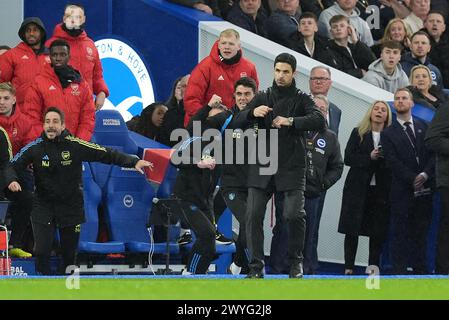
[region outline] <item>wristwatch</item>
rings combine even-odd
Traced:
[[[294,120],[294,118],[293,117],[289,117],[288,119],[290,127],[291,126],[293,126]]]

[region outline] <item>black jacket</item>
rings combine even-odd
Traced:
[[[419,104],[425,107],[427,107],[434,111],[440,107],[443,104],[449,100],[449,95],[445,93],[442,89],[435,85],[432,85],[430,89],[429,88],[429,93],[438,99],[436,101],[432,101],[430,100],[420,92],[417,88],[413,86],[409,86],[407,87],[412,93],[415,104]]]
[[[268,15],[266,14],[265,9],[261,6],[258,11],[255,19],[251,16],[243,12],[238,2],[236,2],[232,8],[228,13],[226,17],[226,20],[238,26],[261,36],[264,37],[266,36],[265,25],[267,18],[268,20]]]
[[[334,68],[338,68],[337,60],[334,56],[333,51],[329,49],[329,41],[325,38],[321,37],[316,34],[314,38],[315,46],[313,56],[310,55],[305,46],[304,38],[302,37],[301,33],[297,32],[292,35],[289,39],[288,47],[304,55],[314,59]]]
[[[252,124],[244,120],[242,116],[243,115],[239,108],[235,105],[231,110],[233,114],[232,120],[227,127],[227,130],[223,139],[226,143],[223,144],[223,158],[230,156],[226,153],[232,152],[232,164],[222,164],[221,187],[225,189],[242,190],[247,191],[248,170],[248,157],[250,148],[255,145],[250,142],[255,140],[254,130],[247,130]],[[232,151],[230,145],[228,145],[228,141],[232,141]]]
[[[446,103],[439,108],[428,128],[425,138],[425,144],[427,148],[436,153],[436,179],[437,187],[449,187],[449,125],[448,127],[449,119],[449,103]]]
[[[9,162],[12,157],[12,147],[7,133],[1,126],[0,128],[0,193],[2,193],[2,191],[7,185],[6,180],[5,182],[4,172],[7,167]]]
[[[305,177],[305,156],[304,131],[322,130],[325,125],[325,120],[320,111],[316,108],[314,103],[310,96],[297,89],[294,80],[290,87],[278,87],[274,81],[273,86],[262,92],[258,93],[248,106],[248,110],[242,111],[250,121],[257,120],[258,133],[257,142],[257,149],[264,145],[266,151],[264,156],[269,154],[270,159],[270,163],[262,164],[259,157],[257,164],[249,166],[248,186],[262,189],[266,189],[273,177],[276,191],[286,191],[300,189],[304,188],[302,177]],[[277,116],[290,117],[294,117],[294,125],[290,127],[283,127],[275,130],[272,126],[272,122]],[[254,109],[262,105],[266,105],[274,109],[264,118],[255,118],[253,114]],[[274,129],[273,131],[279,135],[277,141],[271,141],[269,129]],[[270,154],[270,146],[274,148],[276,145],[279,151],[275,154]],[[269,173],[276,169],[277,166],[277,171],[271,175]],[[266,137],[260,136],[266,131]],[[268,169],[270,167],[269,172],[260,172]]]
[[[83,161],[93,162],[95,161],[110,164],[114,164],[124,167],[134,167],[138,161],[137,158],[73,137],[66,129],[61,135],[53,140],[49,140],[44,133],[37,139],[25,147],[15,156],[6,172],[6,180],[8,184],[13,181],[18,181],[16,172],[20,172],[32,163],[34,172],[36,191],[32,214],[32,221],[47,224],[55,219],[58,226],[65,227],[79,224],[85,221],[83,209],[83,195],[81,186],[82,166]]]
[[[337,137],[335,133],[328,129],[326,129],[320,132],[308,132],[306,135],[306,151],[311,151],[312,159],[311,163],[314,170],[310,170],[309,165],[309,157],[307,156],[306,186],[305,197],[318,197],[324,191],[328,189],[338,181],[342,174],[344,165],[340,149],[340,145]],[[312,142],[309,146],[308,142]]]
[[[373,174],[375,174],[376,186],[382,191],[376,202],[384,203],[388,202],[391,180],[391,171],[387,166],[384,157],[377,160],[372,160],[370,154],[374,148],[374,144],[371,131],[366,133],[361,141],[358,131],[358,128],[354,128],[346,146],[344,160],[346,165],[350,167],[344,184],[341,211],[338,228],[338,232],[351,235],[371,235],[378,230],[370,230],[371,226],[364,224],[369,208],[366,207],[367,198],[373,195],[369,193],[370,184]],[[381,138],[381,144],[384,144]]]
[[[211,109],[207,104],[201,109],[191,119],[187,129],[189,136],[184,138],[182,143],[178,144],[176,155],[172,156],[172,163],[179,168],[179,172],[175,184],[173,193],[176,198],[192,203],[205,213],[209,208],[209,200],[215,189],[217,177],[212,170],[198,168],[197,163],[203,158],[210,157],[214,157],[214,150],[208,148],[211,142],[203,140],[202,136],[198,137],[194,137],[193,122],[197,121],[201,122],[201,135],[208,129],[216,129],[220,130],[231,112],[223,112],[209,119],[208,114]],[[185,156],[189,163],[178,163],[178,161],[174,161],[176,156],[181,157]],[[196,144],[199,144],[199,150],[202,154],[194,154]]]
[[[332,40],[329,41],[329,46],[336,60],[337,64],[336,68],[346,73],[358,78],[362,78],[363,76],[362,69],[367,71],[371,63],[376,60],[374,55],[370,49],[367,45],[360,41],[355,44],[348,43],[348,46],[351,51],[351,55],[346,48],[338,45]]]

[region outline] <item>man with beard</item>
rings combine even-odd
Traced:
[[[86,21],[85,10],[80,4],[67,4],[64,11],[63,22],[55,27],[53,35],[46,43],[47,48],[55,39],[61,39],[67,41],[71,49],[72,53],[69,61],[71,66],[80,72],[81,76],[86,80],[92,92],[96,95],[95,104],[96,110],[100,109],[104,104],[106,97],[109,96],[109,91],[103,77],[103,71],[97,48],[92,40],[87,35],[85,31],[85,25]]]
[[[22,41],[14,48],[8,51],[4,54],[0,56],[0,82],[11,82],[16,89],[17,104],[20,106],[23,104],[27,90],[32,84],[34,79],[44,65],[49,63],[48,55],[45,52],[44,43],[46,39],[46,33],[44,25],[38,17],[31,17],[24,20],[19,30],[18,35]]]
[[[90,140],[94,129],[95,121],[95,107],[92,98],[92,94],[88,84],[76,69],[67,64],[70,59],[70,46],[65,40],[55,40],[50,46],[50,55],[51,65],[46,65],[43,69],[40,75],[37,76],[32,86],[30,87],[26,96],[23,111],[28,115],[33,127],[31,135],[35,138],[40,135],[42,128],[41,122],[45,111],[48,106],[58,105],[66,115],[66,127],[73,135],[86,141]]]

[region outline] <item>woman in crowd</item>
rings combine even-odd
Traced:
[[[413,95],[413,99],[416,104],[420,104],[433,110],[435,110],[441,105],[449,100],[449,95],[444,92],[441,88],[437,86],[432,84],[432,78],[431,73],[429,68],[423,65],[417,65],[412,68],[410,74],[410,84],[409,88]]]
[[[161,128],[164,120],[164,116],[168,109],[164,104],[156,102],[151,104],[144,109],[139,116],[134,116],[131,120],[126,123],[129,130],[130,130],[156,141],[159,141],[160,137]]]
[[[390,21],[385,29],[384,35],[378,44],[372,45],[371,49],[377,58],[380,58],[382,48],[382,44],[386,41],[392,40],[400,42],[404,48],[402,52],[409,51],[409,47],[410,41],[409,39],[410,35],[408,35],[406,26],[402,19],[396,18]]]
[[[387,235],[389,212],[388,198],[391,175],[389,170],[386,166],[383,156],[380,138],[381,131],[392,123],[392,116],[390,108],[385,101],[376,101],[371,106],[359,125],[353,129],[345,150],[344,164],[350,167],[344,186],[341,212],[338,232],[345,234],[344,246],[345,266],[345,274],[349,275],[353,274],[354,266],[358,243],[358,236],[369,236],[369,265],[379,266],[382,245]]]
[[[187,74],[187,75],[177,78],[174,83],[170,96],[165,105],[169,108],[164,118],[164,122],[162,128],[161,137],[160,142],[167,145],[172,147],[180,141],[170,141],[170,135],[173,130],[180,128],[184,128],[184,116],[185,118],[184,102],[183,102],[185,91],[191,74]]]

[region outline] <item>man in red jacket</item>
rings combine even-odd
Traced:
[[[32,85],[33,81],[44,65],[50,63],[48,55],[46,54],[44,45],[46,38],[46,31],[44,25],[40,19],[36,17],[31,17],[24,20],[18,32],[19,37],[22,41],[14,48],[8,51],[4,54],[0,56],[0,82],[11,82],[17,91],[16,97],[18,106],[23,105],[27,89]]]
[[[76,4],[67,4],[65,8],[63,19],[63,23],[57,25],[54,30],[53,36],[45,43],[48,48],[52,42],[57,39],[63,39],[69,43],[71,50],[71,57],[69,63],[74,68],[80,72],[82,77],[87,81],[92,92],[96,95],[95,104],[96,110],[100,109],[103,105],[107,96],[109,96],[109,91],[103,77],[103,71],[97,48],[92,39],[88,37],[86,32],[84,31],[86,19],[84,8],[80,5]]]
[[[42,131],[42,118],[47,108],[51,106],[56,106],[66,114],[66,128],[75,136],[84,140],[89,141],[93,133],[95,122],[95,108],[92,97],[92,93],[87,82],[82,77],[78,71],[68,64],[70,57],[70,46],[65,40],[55,40],[50,46],[50,55],[51,65],[46,65],[41,74],[37,76],[33,84],[29,89],[26,96],[23,111],[28,115],[33,127],[32,132],[32,137],[37,138]]]
[[[189,120],[196,112],[207,104],[214,94],[218,95],[222,99],[221,103],[229,109],[235,104],[233,96],[234,90],[234,83],[242,77],[249,77],[254,79],[258,87],[259,83],[256,68],[252,62],[242,56],[242,52],[239,33],[233,29],[228,29],[221,32],[219,39],[213,46],[209,56],[202,60],[194,69],[191,74],[184,98],[184,104],[186,113],[184,124],[186,126]]]
[[[33,255],[23,250],[24,241],[24,237],[30,223],[30,215],[32,204],[32,177],[30,171],[27,169],[20,172],[18,172],[20,180],[25,187],[22,192],[14,194],[7,193],[8,198],[11,200],[8,210],[11,215],[11,227],[12,231],[9,243],[9,251],[11,256],[21,258],[28,258]],[[10,142],[11,150],[11,155],[15,155],[27,144],[31,141],[30,133],[31,126],[27,119],[16,106],[15,88],[8,82],[0,83],[0,126],[7,135]],[[0,188],[0,191],[4,188]]]

